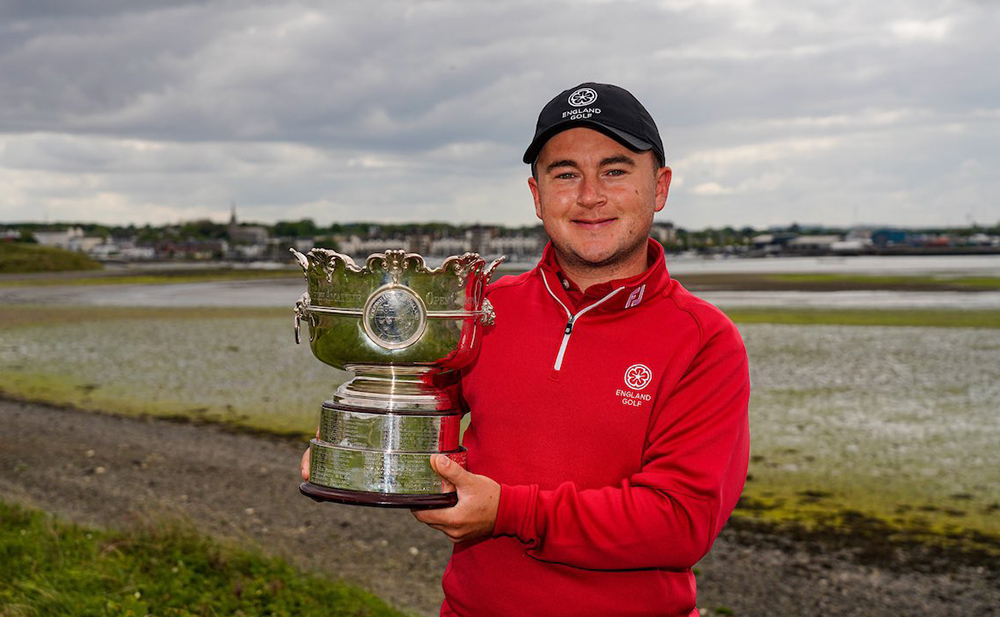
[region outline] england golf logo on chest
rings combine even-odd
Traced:
[[[616,389],[616,396],[621,397],[622,404],[637,407],[641,407],[645,402],[649,402],[652,398],[650,394],[641,392],[652,382],[652,371],[645,364],[634,364],[627,368],[624,374],[624,382],[628,389]]]

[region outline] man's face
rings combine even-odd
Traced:
[[[591,269],[611,269],[642,259],[645,267],[646,244],[654,213],[664,208],[671,176],[670,168],[657,166],[653,152],[635,153],[602,133],[586,128],[574,128],[560,132],[546,142],[536,162],[537,176],[528,179],[534,201],[536,212],[564,266]]]

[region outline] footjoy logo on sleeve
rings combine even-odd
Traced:
[[[625,385],[630,389],[616,389],[616,395],[620,397],[622,404],[637,407],[641,407],[644,403],[653,400],[650,394],[639,392],[648,386],[652,380],[652,372],[648,367],[643,364],[634,364],[625,370],[624,379]]]

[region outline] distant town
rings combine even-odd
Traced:
[[[164,226],[113,226],[83,223],[42,224],[38,223],[0,224],[0,242],[27,242],[81,252],[100,262],[186,261],[288,262],[290,246],[304,252],[314,247],[330,248],[358,259],[391,248],[400,248],[435,259],[472,251],[488,256],[505,254],[514,262],[535,262],[548,240],[542,225],[514,228],[492,225],[456,225],[444,223],[338,223],[322,228],[311,220],[281,221],[271,225],[240,222],[234,206],[228,224],[199,220]],[[793,255],[806,256],[837,255],[1000,254],[1000,226],[937,229],[911,229],[899,227],[857,227],[848,229],[796,225],[762,229],[730,227],[688,230],[666,222],[656,222],[650,234],[671,253],[752,257]]]

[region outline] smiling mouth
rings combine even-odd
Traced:
[[[602,218],[604,219],[588,220],[573,220],[573,223],[582,227],[585,229],[591,229],[591,230],[603,228],[611,224],[617,220],[616,218]]]

